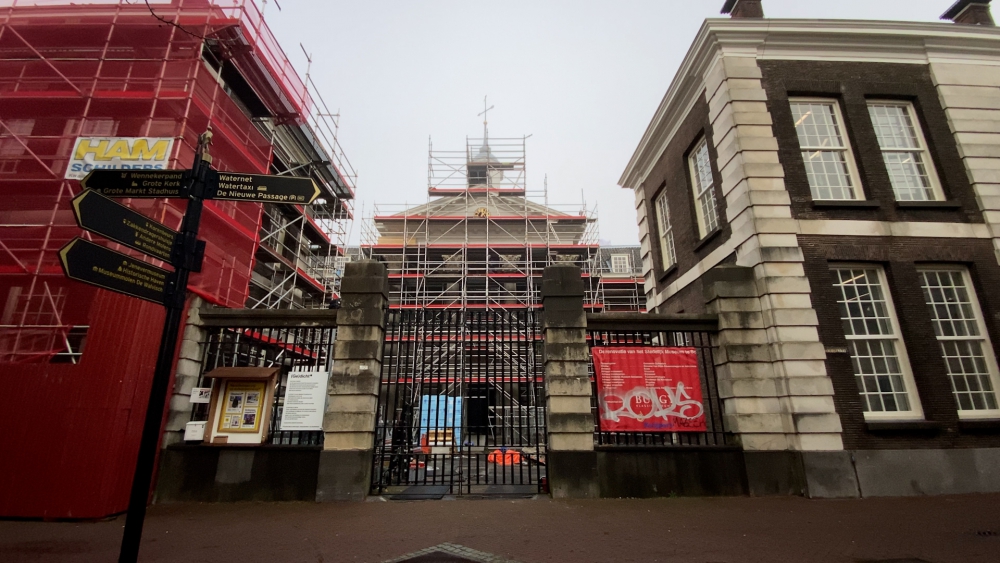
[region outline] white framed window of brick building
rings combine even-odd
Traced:
[[[611,273],[618,274],[629,274],[632,270],[630,256],[629,254],[611,254]]]
[[[790,106],[813,200],[863,200],[860,177],[847,134],[838,101],[833,99],[803,98],[791,98]]]
[[[719,222],[715,189],[707,141],[704,137],[695,147],[688,157],[695,203],[695,207],[700,237],[705,237],[719,226]]]
[[[960,417],[965,418],[996,418],[999,413],[997,391],[1000,379],[996,357],[987,332],[982,312],[967,270],[962,266],[921,268],[920,275],[923,292],[950,381]]]
[[[895,101],[868,100],[868,108],[894,192],[897,201],[931,201],[944,199],[939,180],[912,103]]]
[[[870,264],[836,264],[831,266],[841,319],[865,416],[869,420],[902,419],[921,419],[923,415],[905,348],[883,268]]]
[[[660,242],[660,252],[662,259],[662,266],[664,271],[668,270],[676,264],[677,260],[668,201],[665,191],[656,200],[655,206]]]

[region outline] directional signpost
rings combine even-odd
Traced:
[[[72,279],[163,305],[166,304],[168,285],[172,285],[173,273],[83,239],[75,238],[60,250],[60,258],[65,275]]]
[[[167,262],[171,262],[177,232],[155,221],[92,190],[86,190],[71,200],[79,227],[88,231],[93,232],[126,246]]]
[[[212,199],[258,202],[301,204],[312,203],[320,194],[319,188],[311,178],[265,175],[221,173],[217,173],[217,190]]]
[[[90,172],[81,182],[83,188],[97,191],[108,197],[133,198],[178,198],[183,197],[182,190],[184,188],[186,171],[170,170],[138,170],[98,169]]]
[[[172,265],[173,272],[79,238],[73,240],[60,250],[60,258],[67,277],[102,288],[165,305],[166,315],[137,460],[119,559],[119,563],[134,563],[137,559],[172,366],[184,310],[189,273],[200,271],[205,242],[196,240],[205,199],[292,204],[311,204],[320,194],[320,188],[309,178],[217,172],[211,169],[207,147],[211,141],[211,131],[201,136],[192,169],[187,171],[98,169],[92,171],[80,182],[85,190],[72,201],[79,227]],[[175,231],[110,199],[119,198],[181,198],[189,200],[180,231]]]

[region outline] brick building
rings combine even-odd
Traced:
[[[1000,490],[1000,408],[997,391],[1000,380],[993,343],[1000,335],[1000,298],[992,291],[1000,282],[1000,34],[994,26],[987,0],[960,0],[941,17],[949,23],[766,19],[759,0],[728,0],[722,9],[731,19],[706,19],[619,182],[635,192],[648,311],[660,313],[720,313],[718,370],[728,429],[741,435],[752,492],[804,491],[811,496],[866,496]]]

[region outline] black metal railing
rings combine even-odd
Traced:
[[[390,310],[387,321],[380,384],[371,490],[374,494],[411,495],[437,494],[537,494],[544,478],[545,425],[541,335],[536,312],[529,310],[485,309],[422,309],[418,310]]]
[[[614,432],[601,430],[597,399],[598,395],[592,362],[589,367],[593,387],[592,403],[595,425],[595,446],[602,447],[731,447],[736,445],[735,435],[725,431],[723,416],[723,401],[720,397],[714,364],[714,349],[712,338],[717,329],[716,317],[689,315],[661,315],[634,313],[601,313],[588,315],[588,342],[591,348],[604,346],[690,347],[696,350],[706,425],[706,432]]]
[[[336,311],[326,310],[209,310],[201,313],[205,333],[202,375],[197,386],[208,387],[213,382],[204,375],[219,367],[257,367],[282,368],[275,388],[270,423],[264,443],[275,445],[304,446],[322,446],[324,435],[322,431],[279,431],[283,411],[288,373],[294,369],[330,369],[336,335]],[[206,420],[208,416],[208,405],[197,405],[192,414],[192,420]]]

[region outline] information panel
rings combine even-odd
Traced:
[[[265,395],[265,381],[226,381],[224,391],[223,411],[219,416],[218,432],[240,432],[255,433],[259,431],[262,417],[263,399]]]
[[[309,431],[322,430],[323,418],[327,393],[328,371],[293,371],[288,373],[283,407],[279,425],[280,431]]]
[[[689,347],[593,347],[592,352],[598,393],[599,423],[601,431],[620,432],[634,431],[643,432],[705,432],[706,425],[696,349]]]

